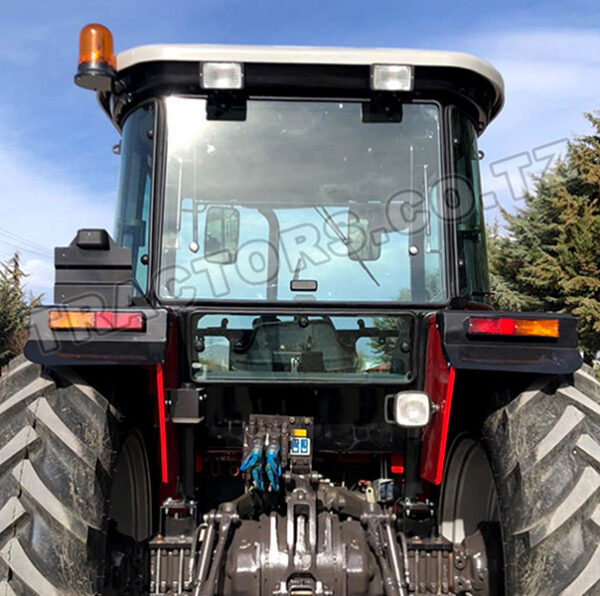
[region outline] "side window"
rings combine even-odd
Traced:
[[[148,269],[147,264],[142,263],[142,257],[148,253],[153,150],[154,109],[151,104],[142,107],[128,117],[123,128],[122,152],[117,210],[115,226],[115,238],[118,244],[131,249],[134,281],[134,295],[146,294],[148,285]]]
[[[476,129],[472,122],[458,110],[453,110],[452,116],[453,146],[455,170],[457,176],[456,185],[459,203],[457,217],[457,247],[459,263],[459,282],[461,295],[471,295],[475,300],[484,298],[480,295],[489,292],[489,283],[485,228],[483,212]]]

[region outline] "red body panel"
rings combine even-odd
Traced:
[[[426,356],[425,383],[425,389],[437,410],[433,415],[431,422],[424,430],[423,435],[421,469],[421,477],[428,482],[438,485],[442,482],[444,462],[455,376],[455,371],[446,360],[443,352],[440,333],[433,315],[429,320]]]
[[[168,463],[167,438],[166,421],[166,407],[164,393],[164,387],[163,364],[156,364],[156,391],[158,419],[159,441],[161,480],[162,484],[167,484],[169,480]]]
[[[169,335],[164,364],[156,365],[157,407],[157,418],[159,437],[160,474],[161,480],[160,496],[163,501],[168,497],[176,497],[177,487],[177,480],[179,472],[179,449],[175,427],[169,416],[165,397],[168,390],[177,388],[179,384],[178,373],[177,328],[173,320],[169,328]]]

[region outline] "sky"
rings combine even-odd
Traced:
[[[221,43],[423,48],[471,52],[491,62],[503,75],[506,85],[506,107],[479,140],[485,156],[481,164],[488,222],[500,218],[498,204],[512,210],[517,209],[531,175],[543,171],[564,148],[565,139],[590,132],[582,113],[600,109],[600,4],[595,0],[574,0],[570,2],[464,1],[448,2],[425,0],[419,2],[334,0],[288,0],[175,0],[157,2],[36,0],[1,0],[0,5],[0,250],[0,261],[19,251],[30,289],[51,299],[53,279],[52,248],[68,244],[79,227],[103,227],[112,230],[119,160],[111,151],[119,135],[97,105],[94,94],[74,86],[79,31],[86,23],[99,22],[109,27],[114,35],[116,52],[150,43]]]

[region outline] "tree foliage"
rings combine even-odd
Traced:
[[[600,349],[600,112],[586,115],[593,128],[593,134],[577,138],[568,145],[566,155],[543,175],[535,179],[534,191],[525,197],[523,207],[512,214],[504,212],[508,234],[501,237],[496,226],[488,231],[491,281],[497,307],[509,310],[537,310],[561,313],[570,312],[578,317],[581,348],[589,361]]]
[[[27,296],[23,287],[23,281],[26,275],[21,268],[18,254],[16,254],[7,262],[0,265],[0,366],[4,365],[22,351],[26,339],[28,320],[31,308],[40,302],[40,297]]]

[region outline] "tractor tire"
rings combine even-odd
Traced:
[[[128,525],[127,532],[137,539],[150,532],[150,486],[147,462],[142,439],[123,426],[121,415],[109,401],[70,370],[45,372],[39,367],[20,357],[12,361],[0,382],[0,596],[33,596],[90,595],[104,593],[107,553],[111,527]],[[120,510],[116,516],[112,513],[115,508]]]
[[[543,378],[507,405],[491,415],[484,424],[483,441],[494,478],[503,539],[506,595],[574,596],[600,594],[600,386],[591,368],[586,366],[574,374],[573,383]]]

